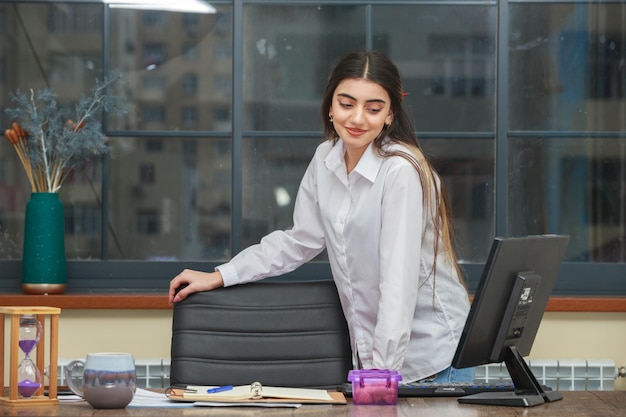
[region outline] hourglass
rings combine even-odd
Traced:
[[[19,346],[24,354],[24,358],[20,363],[18,367],[18,392],[22,397],[27,398],[31,397],[41,386],[42,382],[42,377],[39,370],[31,358],[30,354],[39,342],[42,330],[42,326],[35,316],[30,314],[25,314],[20,317],[19,328]]]
[[[10,307],[0,306],[0,355],[5,363],[0,369],[0,387],[2,387],[2,394],[6,394],[5,371],[8,370],[8,396],[0,396],[0,406],[41,405],[58,404],[57,392],[58,362],[58,337],[60,308],[39,306],[33,307],[20,306]],[[5,350],[5,319],[8,315],[10,326],[10,339],[8,357]],[[43,375],[46,362],[46,352],[49,353],[48,359],[48,370],[47,395],[44,394],[44,380]],[[49,331],[49,337],[46,337],[47,327]]]

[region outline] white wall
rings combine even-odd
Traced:
[[[80,310],[66,309],[61,312],[59,336],[59,358],[64,359],[84,358],[88,352],[109,351],[124,351],[132,353],[137,358],[150,359],[170,358],[171,322],[171,310]],[[545,315],[536,340],[530,358],[543,359],[610,359],[616,362],[617,366],[626,366],[626,313],[571,313],[549,312]],[[626,378],[619,378],[615,384],[616,389],[626,390]],[[5,330],[5,343],[8,342],[9,323],[7,318]],[[8,348],[6,354],[8,364]]]

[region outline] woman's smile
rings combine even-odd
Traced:
[[[354,128],[346,127],[346,131],[352,136],[356,136],[354,137],[360,136],[366,133],[367,131],[367,130],[356,128]]]

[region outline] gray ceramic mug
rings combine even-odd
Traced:
[[[108,352],[106,353],[92,353],[87,355],[86,360],[74,360],[65,367],[65,375],[68,387],[73,393],[85,399],[95,409],[121,409],[126,407],[133,399],[136,389],[136,374],[133,356],[129,353],[122,353]],[[83,365],[83,376],[82,389],[76,387],[72,379],[72,369],[78,365]]]

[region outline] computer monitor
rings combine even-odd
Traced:
[[[496,238],[493,243],[467,319],[452,365],[459,369],[493,363],[505,363],[516,391],[504,392],[487,392],[460,397],[458,401],[464,403],[485,404],[527,407],[563,399],[558,391],[546,390],[540,385],[523,358],[529,354],[560,269],[569,237],[561,235],[538,235],[512,238]]]

